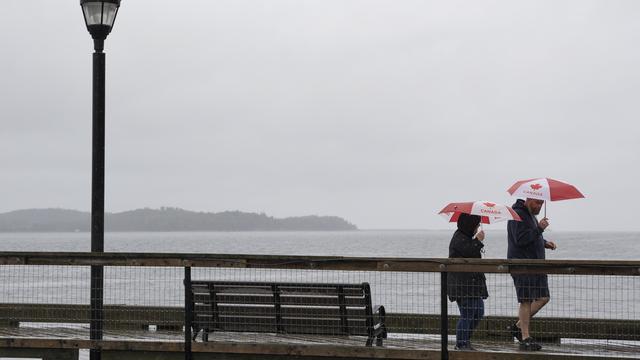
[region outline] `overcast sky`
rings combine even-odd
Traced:
[[[512,204],[506,190],[515,180],[547,176],[574,183],[588,198],[548,204],[550,223],[557,230],[640,230],[637,219],[640,140],[640,1],[548,1],[308,0],[123,0],[113,31],[107,40],[106,210],[114,212],[143,207],[172,206],[201,211],[236,210],[265,213],[279,217],[314,214],[341,216],[365,229],[451,227],[434,213],[451,201],[489,200]],[[91,179],[91,43],[77,0],[1,0],[0,11],[0,212],[29,208],[58,207],[89,211]]]

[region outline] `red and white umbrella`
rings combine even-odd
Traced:
[[[449,222],[456,222],[462,212],[463,213],[481,216],[481,223],[488,224],[500,221],[511,220],[521,221],[521,219],[515,211],[511,207],[493,202],[485,201],[476,201],[474,202],[463,202],[451,203],[444,207],[439,213],[449,220]]]
[[[560,181],[548,178],[537,178],[518,181],[507,190],[510,194],[519,198],[530,198],[548,201],[556,201],[580,198],[584,198],[584,195],[574,186],[565,182]]]
[[[522,199],[530,198],[542,200],[545,200],[545,212],[544,216],[546,217],[546,203],[549,201],[557,201],[581,198],[585,196],[574,186],[565,182],[548,178],[537,178],[518,181],[507,190],[512,195]]]

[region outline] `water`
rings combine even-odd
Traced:
[[[253,254],[385,257],[446,257],[452,230],[369,230],[363,231],[313,232],[145,232],[105,233],[105,251],[110,252]],[[636,246],[640,239],[640,232],[552,232],[545,233],[546,239],[557,242],[558,250],[546,252],[549,259],[640,260],[640,247]],[[0,251],[90,251],[90,233],[0,233]],[[485,242],[485,258],[506,258],[506,230],[488,230]]]

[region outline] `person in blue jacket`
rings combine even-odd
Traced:
[[[484,315],[484,301],[488,296],[485,274],[478,272],[448,272],[447,277],[447,290],[450,301],[457,303],[460,313],[460,317],[456,327],[456,350],[474,350],[470,341],[472,334]],[[461,213],[457,221],[457,229],[454,233],[449,246],[449,258],[481,258],[484,236],[484,231],[478,231],[481,220],[480,216]]]
[[[512,207],[523,221],[510,220],[507,227],[508,237],[508,259],[545,259],[545,249],[556,250],[556,244],[552,241],[544,240],[543,233],[550,223],[546,217],[539,221],[536,217],[544,204],[544,200],[527,198],[526,200],[518,199]],[[509,327],[510,332],[520,343],[520,349],[527,351],[536,351],[542,348],[530,335],[529,330],[530,319],[548,303],[550,298],[547,274],[512,274],[513,279],[519,305],[518,317],[519,321]]]

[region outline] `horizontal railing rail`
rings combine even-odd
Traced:
[[[82,266],[99,265],[103,266],[208,267],[333,270],[412,272],[474,272],[497,273],[536,273],[576,275],[609,275],[640,276],[640,261],[578,260],[540,260],[506,259],[413,258],[305,256],[216,254],[117,253],[59,252],[0,252],[0,265],[61,265]]]
[[[144,341],[155,336],[168,336],[176,342],[175,334],[184,332],[184,351],[191,350],[189,297],[180,293],[193,268],[197,280],[274,281],[323,283],[372,282],[377,303],[387,307],[385,326],[397,344],[407,344],[405,351],[412,356],[425,349],[415,344],[441,339],[440,352],[445,359],[448,355],[448,340],[460,316],[450,314],[447,284],[447,277],[456,272],[486,272],[490,295],[487,305],[488,312],[477,328],[473,339],[484,339],[489,345],[513,350],[513,340],[507,326],[516,322],[515,295],[509,274],[549,274],[553,286],[552,311],[536,316],[530,327],[537,339],[557,345],[555,355],[559,356],[572,346],[583,346],[586,355],[604,345],[608,355],[633,353],[640,349],[640,309],[635,304],[639,296],[640,261],[580,260],[538,260],[312,256],[229,254],[42,252],[0,252],[0,270],[4,270],[2,288],[4,298],[0,300],[0,327],[6,332],[1,337],[18,339],[33,328],[42,330],[64,328],[68,335],[78,341],[86,335],[85,323],[91,320],[88,291],[90,266],[104,266],[107,277],[107,294],[101,320],[106,330],[124,334],[129,330],[145,331]],[[92,349],[111,345],[112,339],[86,345]],[[171,335],[153,335],[150,327]],[[194,349],[210,349],[200,343],[194,343]],[[251,335],[248,339],[259,343],[260,335]],[[8,348],[20,347],[5,339]],[[353,346],[345,340],[344,350]],[[273,351],[265,342],[264,351]]]

